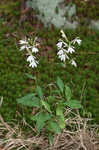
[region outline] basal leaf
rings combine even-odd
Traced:
[[[36,121],[36,124],[38,133],[40,133],[41,129],[44,127],[45,123],[45,121],[47,121],[51,119],[51,117],[49,113],[47,112],[45,113],[41,112],[43,113],[39,113],[34,116],[31,117],[31,121],[32,120]]]
[[[58,134],[62,133],[61,132],[61,130],[58,125],[55,121],[49,121],[48,126],[47,127],[49,131],[54,132]]]
[[[81,101],[73,100],[68,100],[70,101],[66,101],[64,104],[69,107],[73,109],[77,109],[82,108],[82,106],[80,102]]]
[[[21,98],[18,98],[17,101],[18,104],[21,104],[25,106],[34,107],[40,107],[40,100],[36,97],[35,96],[32,92],[31,94],[29,94]]]
[[[43,118],[44,122],[51,119],[51,115],[47,112],[43,112],[41,113],[37,113],[37,114],[32,116],[31,119],[32,120],[33,120],[37,121],[39,117]]]

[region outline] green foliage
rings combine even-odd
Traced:
[[[69,101],[65,102],[65,106],[66,105],[71,108],[74,109],[82,108],[82,107],[81,103],[77,100],[69,100],[71,101],[67,100]]]
[[[41,103],[42,101],[42,106],[44,106],[47,111],[51,113],[50,105],[46,102],[42,100]]]
[[[33,76],[27,73],[24,74],[30,79],[35,80],[36,80],[36,77]]]
[[[68,101],[71,99],[72,93],[71,95],[71,90],[66,84],[65,89],[65,95]]]
[[[46,121],[50,120],[51,116],[46,112],[47,113],[41,112],[39,113],[38,113],[30,119],[34,120],[32,121],[36,121],[37,131],[39,134],[41,130],[44,126]]]
[[[57,85],[62,93],[63,93],[64,87],[63,81],[58,77],[57,78],[57,82],[56,80]]]
[[[64,109],[61,105],[58,105],[56,109],[56,114],[58,117],[58,124],[61,129],[64,129],[65,127],[65,122],[64,111],[63,113]]]
[[[49,132],[53,132],[57,134],[60,134],[61,132],[61,131],[58,125],[55,121],[50,121],[47,128]]]
[[[53,135],[50,133],[48,137],[49,143],[52,147],[53,144]]]
[[[43,99],[43,93],[40,86],[36,86],[36,91],[40,99]]]
[[[58,87],[59,88],[56,88],[57,92],[58,91],[56,94],[52,92],[54,90],[55,92],[55,89],[51,89],[50,94],[51,95],[45,95],[42,91],[41,87],[37,85],[36,88],[35,93],[29,94],[21,98],[17,99],[17,103],[26,106],[32,107],[36,107],[38,108],[34,115],[30,118],[33,120],[33,124],[36,123],[36,127],[38,134],[40,133],[43,128],[45,128],[49,135],[49,140],[51,140],[48,142],[52,143],[52,136],[50,136],[51,135],[55,133],[57,134],[61,133],[61,130],[65,128],[65,122],[66,118],[65,115],[65,111],[68,105],[71,109],[75,109],[82,108],[80,101],[75,100],[71,100],[71,90],[69,87],[69,86],[64,85],[63,81],[58,77],[56,83]],[[56,97],[61,96],[58,98]],[[37,97],[34,96],[36,95]]]
[[[35,94],[29,94],[21,98],[18,98],[17,101],[18,103],[24,105],[24,106],[35,107],[40,107],[40,99],[36,97],[35,98]]]

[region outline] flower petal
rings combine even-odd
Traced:
[[[32,52],[37,53],[39,51],[38,48],[34,47],[32,48]]]
[[[32,68],[37,67],[38,62],[36,61],[32,61],[34,62],[31,62],[29,66],[32,67]]]
[[[21,45],[20,51],[24,50],[26,47],[24,44],[22,47]]]
[[[72,59],[70,63],[74,66],[77,67],[77,66],[76,62]]]
[[[22,44],[27,44],[29,43],[25,40],[20,40],[19,43]]]
[[[81,41],[83,41],[78,37],[76,38],[72,41],[74,45],[76,43],[79,45],[81,45]]]
[[[67,51],[67,53],[71,53],[71,55],[74,51],[75,53],[74,47],[72,46],[70,46]]]
[[[59,42],[56,44],[58,48],[62,48],[62,42]]]
[[[29,57],[28,55],[27,62],[31,62],[30,63],[34,61],[34,58],[31,54]]]

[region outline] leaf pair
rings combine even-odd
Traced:
[[[57,78],[57,82],[56,82],[59,89],[60,89],[61,93],[64,93],[67,101],[64,103],[66,107],[67,106],[73,109],[77,109],[82,108],[82,106],[80,102],[80,101],[75,100],[71,100],[72,95],[71,88],[70,90],[69,86],[65,85],[65,87],[63,82],[58,76]]]
[[[40,107],[40,99],[34,96],[36,95],[32,93],[29,94],[21,98],[19,98],[17,99],[17,103],[21,104],[25,106],[34,107]]]

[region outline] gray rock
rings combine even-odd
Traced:
[[[37,14],[37,18],[42,21],[45,26],[46,27],[50,26],[52,23],[55,27],[60,28],[69,28],[73,29],[77,28],[78,24],[78,21],[75,21],[76,15],[76,8],[75,4],[68,3],[70,4],[68,6],[62,5],[62,8],[61,5],[63,1],[64,3],[64,0],[28,0],[27,2],[27,6],[33,8],[33,9],[38,11],[41,13]]]

